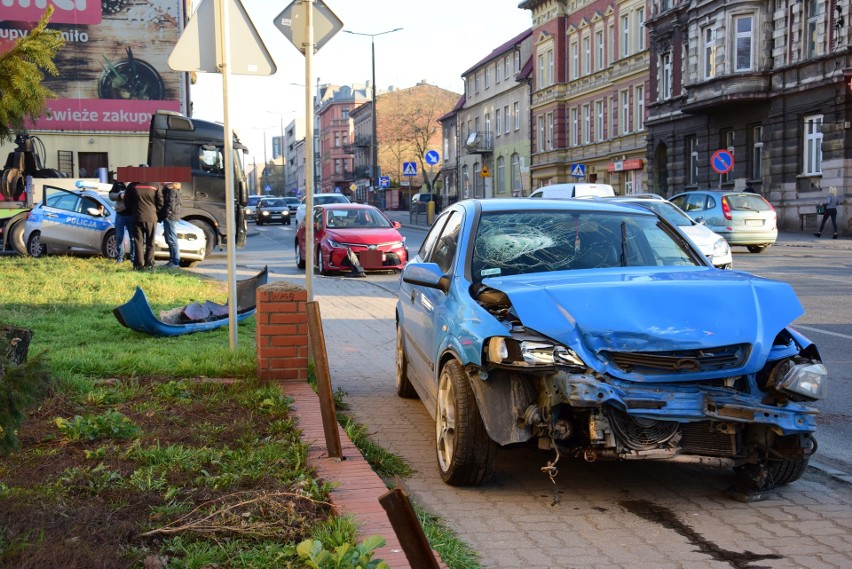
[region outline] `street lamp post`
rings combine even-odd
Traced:
[[[394,29],[372,34],[356,32],[348,30],[342,30],[350,34],[370,37],[371,41],[372,71],[372,125],[371,148],[371,157],[370,186],[374,192],[377,188],[378,167],[377,146],[377,113],[376,90],[375,65],[375,48],[374,37],[402,30],[402,28],[396,28]]]

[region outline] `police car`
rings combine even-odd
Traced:
[[[115,212],[113,203],[106,195],[90,189],[71,190],[45,185],[43,199],[33,207],[25,223],[24,237],[29,255],[39,257],[48,254],[63,254],[101,255],[110,258],[117,257],[117,245],[114,226]],[[202,230],[188,222],[181,221],[177,228],[178,243],[181,253],[181,264],[187,266],[204,259],[206,248],[206,239]],[[169,259],[169,252],[163,236],[162,223],[157,226],[155,241],[157,259]]]

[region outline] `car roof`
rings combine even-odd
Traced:
[[[349,203],[330,203],[326,204],[318,204],[314,206],[315,208],[351,210],[374,210],[378,209],[373,206],[367,204]]]
[[[627,212],[645,214],[646,210],[638,210],[632,207],[619,204],[608,198],[594,198],[547,199],[547,198],[532,200],[525,198],[498,198],[465,200],[457,203],[463,207],[470,208],[478,207],[484,212],[513,211],[540,211],[544,210],[563,211],[568,210],[594,212],[615,212],[622,213]],[[648,211],[646,215],[656,215]]]

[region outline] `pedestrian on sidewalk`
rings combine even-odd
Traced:
[[[163,201],[161,192],[155,185],[146,183],[130,183],[125,195],[126,202],[132,212],[134,245],[135,249],[134,270],[153,270],[154,264],[155,246],[154,242],[156,226],[158,219],[158,212],[162,209]]]
[[[828,191],[828,195],[823,203],[824,208],[820,228],[814,235],[819,238],[826,224],[826,222],[830,217],[834,232],[833,239],[837,239],[838,237],[836,217],[837,217],[837,207],[839,203],[839,198],[837,197],[838,191],[836,186],[831,186]]]
[[[116,263],[122,263],[125,259],[125,254],[124,239],[126,233],[129,243],[129,259],[133,264],[135,257],[135,251],[132,228],[132,212],[127,205],[125,201],[126,187],[122,182],[116,181],[112,186],[109,192],[109,197],[115,204],[115,210],[116,214],[115,223],[115,229],[117,249]]]
[[[162,192],[163,196],[163,206],[158,217],[162,220],[165,240],[168,246],[170,255],[169,261],[165,266],[172,268],[180,268],[180,251],[177,238],[177,225],[180,220],[181,208],[181,184],[177,181],[164,184]]]

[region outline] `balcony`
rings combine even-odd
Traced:
[[[371,136],[356,136],[354,140],[354,146],[359,147],[371,147]]]
[[[771,93],[771,78],[770,74],[755,73],[725,75],[709,80],[687,86],[687,98],[680,111],[691,114],[705,114],[718,112],[725,109],[730,109],[732,105],[752,105],[757,104],[766,105]]]
[[[491,153],[493,150],[493,146],[492,133],[489,131],[473,131],[468,136],[464,144],[464,147],[468,154],[480,154]]]

